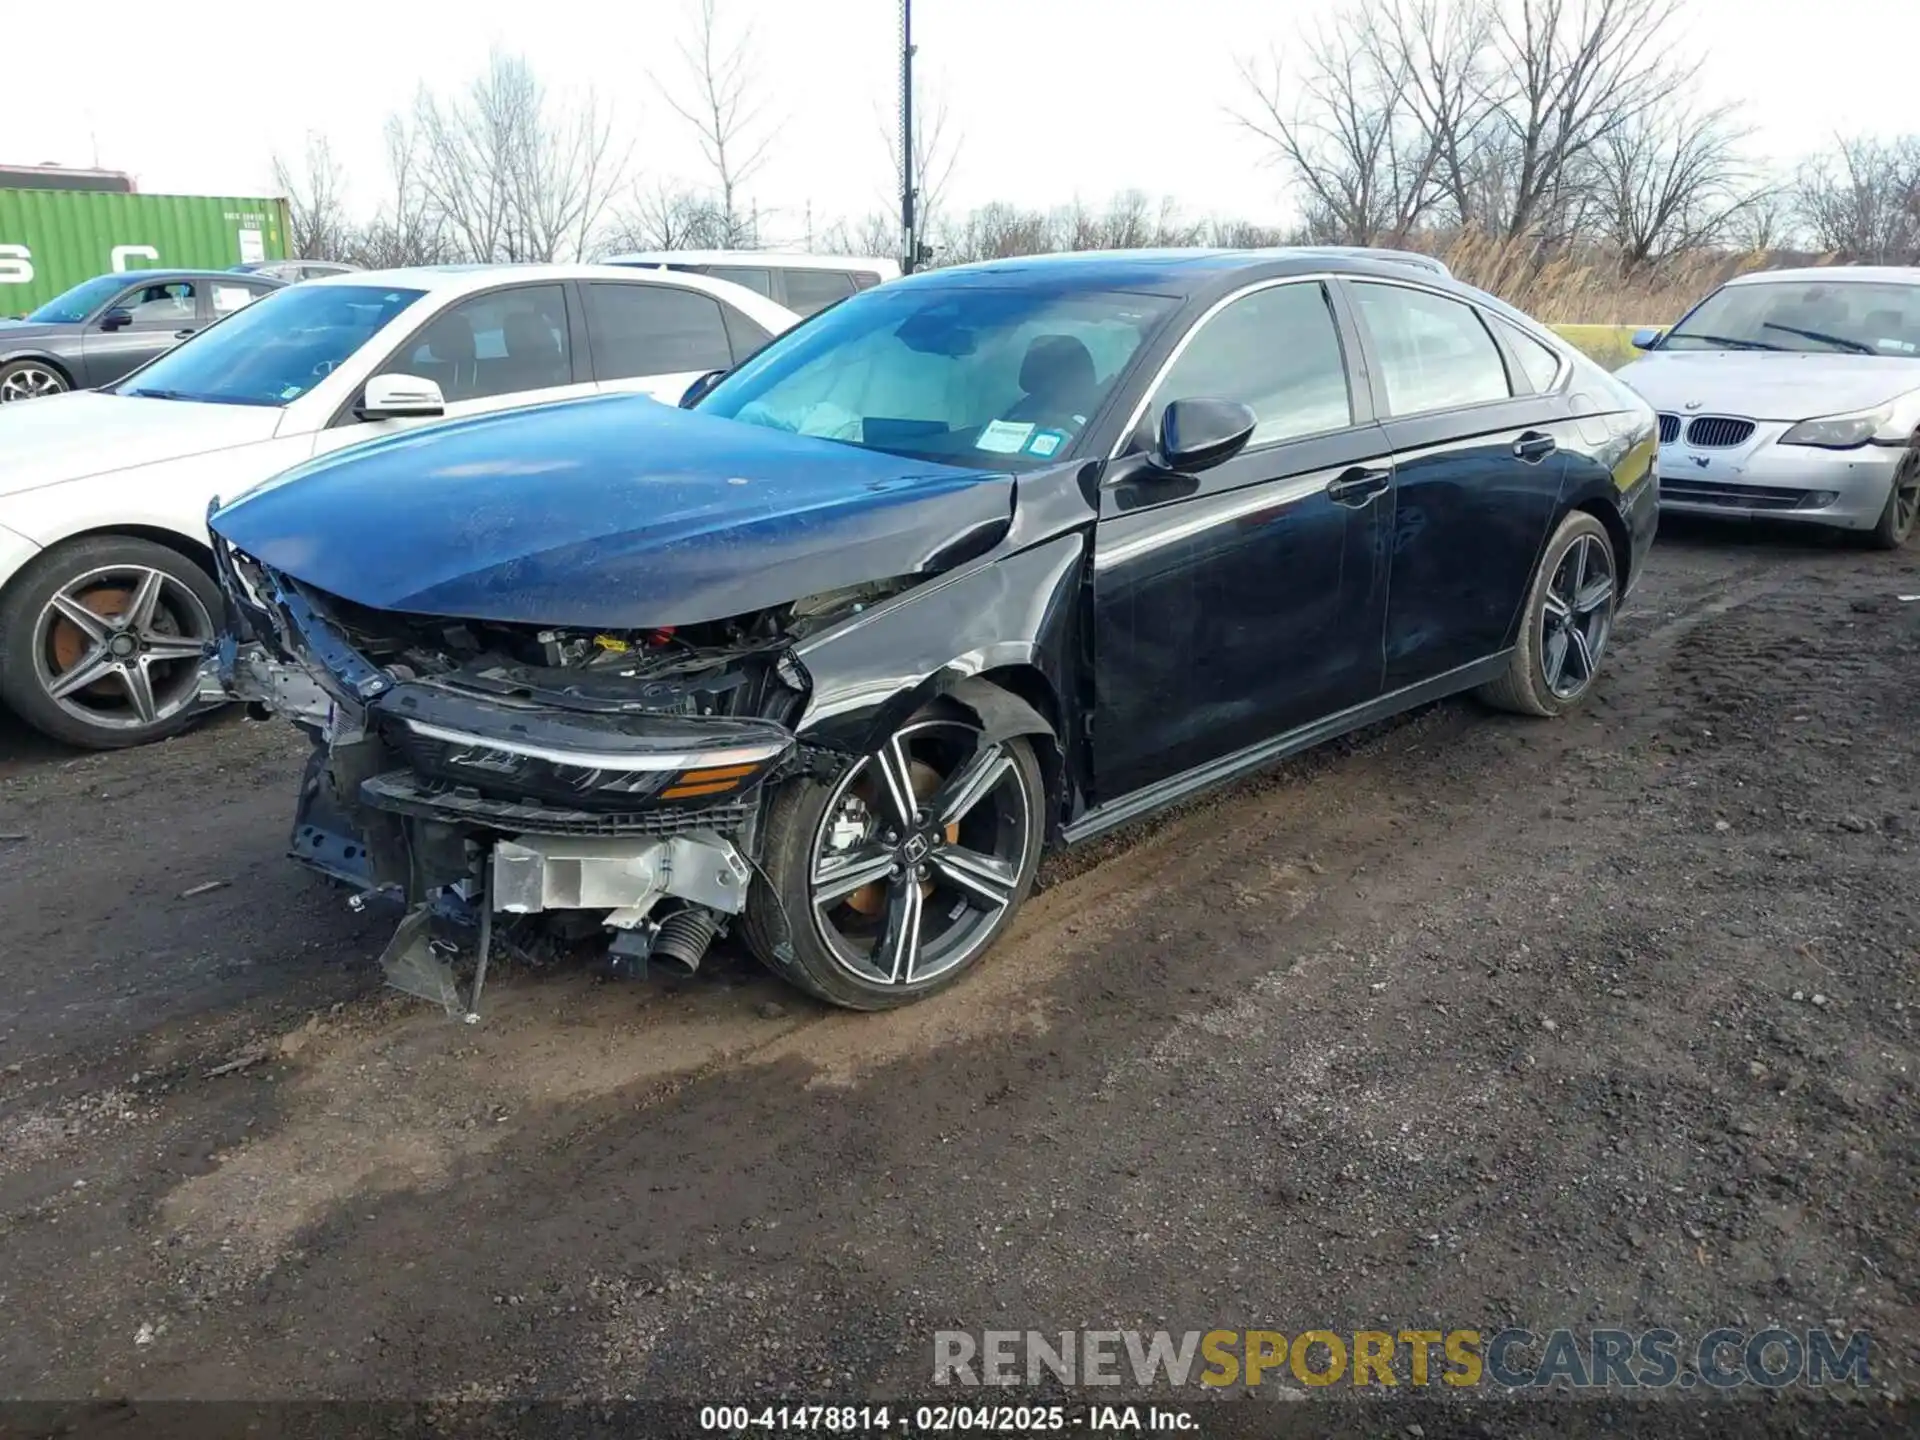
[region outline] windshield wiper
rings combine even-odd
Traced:
[[[1683,332],[1675,334],[1670,334],[1662,344],[1663,349],[1667,341],[1678,340],[1694,340],[1709,344],[1744,350],[1778,351],[1783,347],[1761,341],[1693,332]]]
[[[1793,327],[1773,322],[1762,322],[1762,328],[1769,328],[1836,347],[1849,352],[1872,355],[1878,353],[1874,348],[1861,342],[1820,332]]]
[[[182,392],[169,389],[140,387],[128,389],[117,393],[146,398],[157,398],[165,400],[185,400],[190,398]]]

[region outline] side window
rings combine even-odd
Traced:
[[[1160,412],[1176,399],[1209,398],[1238,401],[1251,407],[1258,420],[1251,444],[1258,445],[1344,428],[1352,423],[1351,399],[1338,333],[1324,288],[1317,283],[1301,282],[1266,288],[1234,301],[1200,325],[1156,391],[1147,411],[1148,426],[1157,428]]]
[[[722,310],[731,351],[731,363],[737,365],[769,341],[773,333],[731,305],[722,305]]]
[[[862,290],[871,288],[880,283],[880,275],[870,271],[856,271],[851,273],[851,278],[856,288]]]
[[[134,326],[145,328],[178,328],[196,323],[197,297],[195,283],[188,281],[173,281],[136,287],[115,302],[116,307],[129,311]]]
[[[711,278],[741,285],[754,291],[769,299],[773,298],[772,274],[769,269],[757,267],[709,266],[700,266],[700,271]]]
[[[637,283],[594,282],[585,287],[596,377],[605,380],[729,368],[733,359],[720,303],[709,295],[668,285]]]
[[[552,388],[572,384],[572,361],[563,288],[557,285],[539,285],[486,294],[463,301],[442,313],[382,367],[382,373],[402,373],[435,380],[449,403]]]
[[[1425,291],[1399,286],[1357,282],[1352,289],[1376,352],[1392,415],[1407,415],[1459,407],[1509,397],[1512,393],[1501,354],[1477,313],[1467,304]]]
[[[814,269],[788,269],[783,272],[788,308],[803,317],[811,315],[849,296],[854,290],[851,278],[846,272]]]
[[[1561,358],[1548,347],[1516,326],[1495,318],[1536,394],[1551,390],[1562,363]]]
[[[214,316],[220,317],[242,308],[268,291],[264,288],[241,283],[232,284],[217,282],[210,287]]]

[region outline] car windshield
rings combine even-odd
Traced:
[[[1706,298],[1661,340],[1659,349],[1784,351],[1920,357],[1920,285],[1861,281],[1770,281],[1728,285]]]
[[[103,275],[83,282],[51,300],[25,317],[29,323],[54,324],[76,324],[83,321],[104,303],[132,283],[127,274]]]
[[[965,286],[878,288],[855,295],[766,347],[699,401],[697,409],[740,421],[919,459],[1023,470],[1067,454],[1135,354],[1177,303],[1164,297],[1118,292]]]
[[[317,386],[391,320],[423,295],[420,290],[365,286],[310,285],[277,290],[161,356],[114,388],[116,393],[157,398],[280,407],[290,403]]]

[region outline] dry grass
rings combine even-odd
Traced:
[[[1553,324],[1635,326],[1671,323],[1701,297],[1733,275],[1777,263],[1769,253],[1698,252],[1623,272],[1616,256],[1594,247],[1546,251],[1532,241],[1504,239],[1471,230],[1436,238],[1431,246],[1460,280],[1497,295],[1541,321]]]

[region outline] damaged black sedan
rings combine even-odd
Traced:
[[[1643,402],[1526,317],[1429,269],[1366,254],[1271,250],[1043,257],[926,274],[854,296],[699,387],[680,410],[624,396],[548,406],[401,436],[290,472],[212,517],[230,622],[208,683],[289,716],[314,736],[292,842],[305,864],[407,908],[388,963],[463,1005],[432,937],[443,920],[469,925],[483,964],[496,917],[605,937],[616,955],[691,968],[729,927],[771,968],[828,1002],[872,1010],[945,987],[986,954],[1026,897],[1044,848],[1085,839],[1342,732],[1460,690],[1528,715],[1557,715],[1587,694],[1656,524],[1655,420]]]

